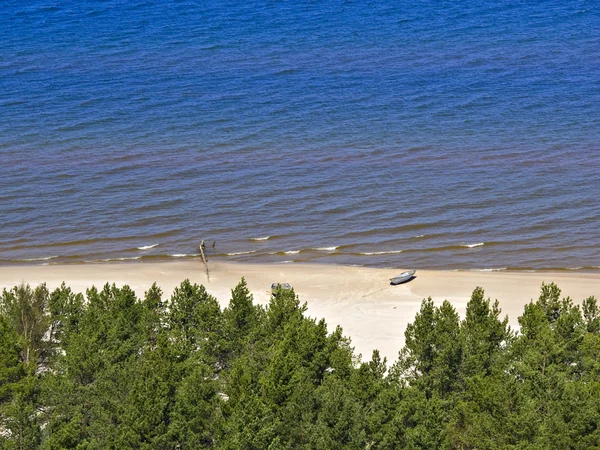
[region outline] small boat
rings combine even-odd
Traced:
[[[272,295],[275,295],[278,290],[285,291],[291,290],[292,286],[288,283],[273,283],[271,286],[271,291]]]
[[[403,283],[408,281],[414,278],[414,274],[416,273],[416,270],[410,270],[404,272],[397,276],[392,278],[390,278],[390,283],[391,285],[395,285]]]

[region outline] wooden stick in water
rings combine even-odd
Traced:
[[[200,253],[205,266],[207,278],[210,283],[209,267],[208,269],[208,266],[207,261],[205,257],[204,250],[204,240],[202,240],[199,246]]]

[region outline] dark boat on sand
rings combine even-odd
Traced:
[[[285,291],[291,290],[292,286],[288,283],[273,283],[271,287],[271,291],[272,295],[275,295],[278,290]]]

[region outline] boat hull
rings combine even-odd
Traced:
[[[411,280],[415,277],[415,271],[411,271],[405,272],[397,276],[390,279],[390,284],[392,285],[396,285],[401,284],[407,282]]]

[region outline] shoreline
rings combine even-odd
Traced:
[[[600,273],[600,268],[595,259],[568,261],[555,259],[558,250],[534,263],[524,255],[524,259],[513,260],[502,257],[489,259],[493,253],[480,254],[485,246],[495,249],[495,242],[483,242],[475,244],[459,244],[417,249],[408,247],[401,250],[390,250],[361,252],[360,244],[346,244],[328,247],[286,246],[297,250],[283,250],[281,245],[263,248],[268,237],[245,239],[253,242],[254,247],[241,246],[241,250],[232,252],[208,248],[206,255],[211,262],[238,264],[306,264],[355,266],[381,269],[406,265],[424,270],[438,271],[511,272],[557,272]],[[48,248],[41,254],[35,251],[19,256],[9,249],[4,258],[0,258],[0,267],[50,265],[71,265],[115,263],[144,263],[201,262],[201,256],[197,248],[191,252],[189,246],[183,251],[178,251],[168,246],[159,243],[134,247],[127,246],[111,251],[90,249],[65,253],[61,249],[64,244],[50,244],[43,246]],[[435,254],[435,251],[446,251],[451,249],[460,252],[450,255]]]
[[[94,260],[86,260],[76,259],[69,262],[69,257],[57,256],[23,259],[12,259],[0,260],[0,269],[16,267],[22,268],[31,267],[41,267],[50,266],[54,267],[67,266],[100,265],[110,265],[121,264],[125,265],[144,264],[172,264],[176,263],[203,264],[200,255],[184,254],[174,255],[143,255],[132,257],[118,257]],[[556,267],[524,267],[513,266],[509,267],[477,267],[467,268],[453,267],[441,268],[433,267],[418,269],[419,271],[442,272],[490,272],[513,273],[557,273],[600,274],[600,266]],[[326,266],[359,267],[370,269],[383,270],[393,268],[389,265],[343,263],[339,262],[304,260],[268,261],[259,259],[257,262],[249,259],[236,260],[218,256],[211,255],[210,264],[255,265],[274,266],[281,265],[303,265]],[[62,260],[55,261],[60,258],[67,258]]]
[[[256,303],[267,304],[270,297],[270,287],[273,282],[288,282],[293,286],[302,303],[307,302],[307,315],[314,318],[325,318],[330,332],[339,324],[363,360],[369,360],[373,349],[378,349],[388,360],[388,364],[393,363],[404,343],[404,331],[407,324],[412,322],[424,298],[431,297],[437,305],[447,298],[462,317],[472,292],[478,285],[484,288],[486,298],[498,299],[503,315],[508,315],[511,328],[519,327],[517,319],[522,313],[524,304],[538,298],[542,282],[555,282],[561,290],[563,297],[570,296],[575,304],[592,295],[600,297],[600,273],[589,273],[570,270],[552,271],[532,271],[417,270],[416,277],[410,282],[395,286],[389,285],[389,279],[405,270],[397,268],[377,268],[309,263],[245,263],[213,261],[209,263],[210,283],[207,279],[203,264],[197,260],[135,263],[128,261],[86,264],[62,264],[3,266],[0,271],[0,288],[10,288],[22,282],[35,286],[45,281],[51,291],[64,281],[74,292],[83,292],[93,285],[100,288],[107,282],[119,285],[128,284],[140,298],[155,281],[163,291],[163,298],[169,298],[174,288],[187,278],[194,283],[203,284],[209,293],[215,296],[223,308],[229,303],[231,291],[244,276]]]

